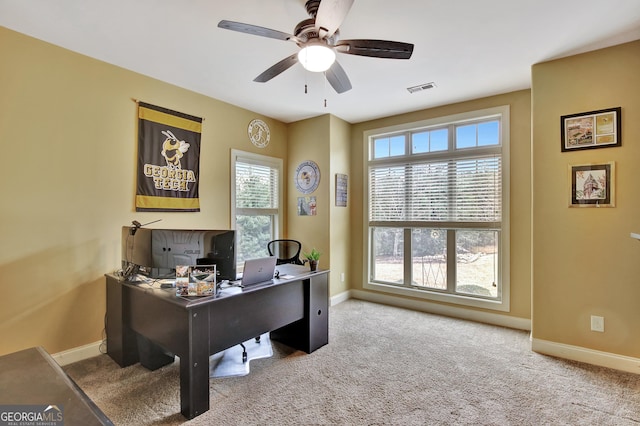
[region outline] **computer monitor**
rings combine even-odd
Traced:
[[[235,230],[190,230],[168,229],[150,229],[131,226],[123,226],[122,231],[122,266],[125,277],[138,273],[153,278],[170,278],[175,277],[175,265],[216,265],[218,280],[236,280]]]

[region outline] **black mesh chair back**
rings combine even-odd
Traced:
[[[277,264],[284,264],[288,263],[300,265],[304,264],[299,258],[301,250],[301,244],[299,241],[287,239],[279,239],[277,240],[273,240],[269,242],[267,247],[270,256],[275,256],[277,259]]]

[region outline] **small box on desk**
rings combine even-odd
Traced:
[[[215,294],[216,280],[216,265],[178,265],[176,268],[176,296],[210,296]]]

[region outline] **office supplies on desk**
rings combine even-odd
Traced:
[[[214,295],[216,284],[216,265],[176,265],[176,296],[209,296]]]

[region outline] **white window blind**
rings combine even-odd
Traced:
[[[282,159],[235,150],[232,150],[231,163],[231,225],[236,231],[236,253],[239,269],[241,269],[244,261],[251,258],[264,257],[268,255],[267,246],[268,242],[279,237],[282,226],[282,211],[283,205],[282,182]]]
[[[369,194],[370,221],[375,222],[395,221],[402,222],[500,222],[502,217],[502,169],[500,156],[490,156],[478,158],[468,158],[453,160],[404,164],[404,165],[372,167],[370,171]]]
[[[248,209],[277,210],[279,199],[278,189],[279,175],[278,168],[263,164],[259,164],[243,159],[237,159],[236,164],[236,212],[242,214],[243,210]]]

